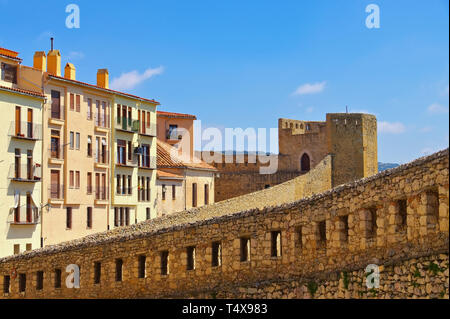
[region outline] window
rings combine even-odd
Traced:
[[[166,185],[164,184],[162,184],[162,200],[165,200],[166,198]]]
[[[302,172],[306,172],[310,171],[310,158],[308,154],[304,153],[301,158],[301,170]]]
[[[147,207],[146,210],[146,218],[148,221],[151,217],[151,212],[150,214],[151,211],[149,207]]]
[[[298,249],[300,253],[303,246],[302,238],[303,234],[303,231],[302,226],[297,226],[295,230],[295,245],[297,249]]]
[[[207,205],[209,204],[209,186],[210,185],[206,184],[204,186],[204,204]]]
[[[146,257],[145,255],[141,255],[139,256],[138,257],[138,278],[145,278],[146,276]]]
[[[66,210],[66,227],[67,229],[71,229],[72,227],[72,207],[67,207]]]
[[[399,219],[398,226],[398,230],[400,231],[405,229],[406,228],[407,220],[407,201],[406,199],[402,199],[397,201],[398,213]]]
[[[32,249],[32,244],[31,243],[27,243],[26,246],[26,251],[31,251]]]
[[[3,81],[12,83],[17,84],[17,66],[12,65],[8,64],[2,62],[1,66],[2,72],[2,79]]]
[[[87,174],[87,194],[92,194],[92,174],[93,173],[89,172]]]
[[[15,135],[18,136],[22,136],[21,125],[21,108],[20,106],[16,106],[15,109]]]
[[[126,226],[130,225],[130,211],[128,207],[124,208],[125,210],[125,222]]]
[[[195,247],[193,246],[191,246],[186,248],[187,258],[187,270],[194,270],[195,268]]]
[[[346,242],[348,242],[349,232],[348,215],[344,216],[340,216],[339,218],[341,225],[341,235],[342,233],[341,241]]]
[[[62,274],[61,269],[55,269],[54,276],[55,276],[54,281],[54,287],[57,288],[61,288]]]
[[[119,194],[121,193],[121,175],[117,175],[116,178],[116,193]]]
[[[121,122],[121,105],[117,105],[117,109],[116,109],[117,111],[116,116],[117,120],[117,124],[120,124]]]
[[[88,109],[87,114],[87,118],[88,120],[92,120],[92,100],[93,99],[89,98],[87,100]]]
[[[150,201],[150,177],[147,177],[146,180],[146,191],[145,189],[146,196],[146,200],[149,201]]]
[[[61,105],[60,93],[61,92],[52,90],[51,93],[52,104],[51,105],[51,117],[55,119],[62,119],[61,109],[60,105]]]
[[[101,263],[99,262],[95,262],[94,265],[94,284],[99,284],[101,280]]]
[[[126,165],[126,141],[124,140],[119,140],[121,139],[117,140],[117,153],[118,159],[117,159],[119,164]]]
[[[150,128],[150,112],[147,112],[147,122],[146,125],[147,123],[147,128]]]
[[[317,223],[318,230],[317,228],[318,234],[318,243],[319,247],[325,247],[326,243],[326,221],[321,221]]]
[[[69,143],[70,149],[73,149],[74,147],[74,132],[71,131],[70,134],[70,138]]]
[[[132,159],[132,142],[130,141],[128,141],[128,160],[131,161]]]
[[[60,158],[60,154],[61,156],[62,154],[60,151],[60,132],[57,130],[51,130],[51,150],[50,148],[52,158]]]
[[[4,277],[3,284],[3,293],[5,294],[9,294],[10,292],[10,277],[9,275],[5,275]]]
[[[197,183],[193,183],[192,186],[192,207],[197,207]]]
[[[169,252],[167,251],[163,251],[160,253],[161,263],[161,275],[168,275],[169,273],[169,269],[168,265],[169,259]]]
[[[91,229],[92,227],[92,207],[87,207],[87,228]]]
[[[240,260],[241,262],[245,262],[250,260],[250,238],[246,237],[242,237],[241,239],[240,237]]]
[[[116,259],[116,276],[115,278],[116,282],[120,282],[122,281],[122,277],[123,261],[122,259]]]
[[[70,96],[70,110],[74,110],[75,109],[75,105],[74,94],[71,93]]]
[[[117,207],[115,207],[114,210],[114,226],[117,227],[119,226],[119,211]]]
[[[80,187],[80,171],[76,171],[75,174],[75,188],[79,189]]]
[[[19,275],[19,292],[25,292],[26,288],[26,274],[22,274],[24,273],[20,274]]]
[[[167,135],[167,139],[171,140],[175,140],[178,139],[177,133],[178,125],[169,125],[169,127]]]
[[[123,175],[122,178],[122,193],[124,196],[127,192],[126,183],[126,175]]]
[[[21,177],[21,150],[16,148],[15,151],[15,177],[16,179],[20,179]]]
[[[172,199],[175,200],[176,198],[176,185],[172,185]]]
[[[69,171],[69,187],[72,188],[74,187],[74,171],[70,170],[72,171]]]
[[[222,250],[221,243],[219,242],[213,242],[212,245],[212,267],[216,267],[221,266],[222,258]]]
[[[377,233],[377,208],[375,207],[371,207],[373,208],[369,208],[369,219],[368,223],[369,225],[368,233],[368,237],[376,237]]]
[[[128,175],[128,195],[131,195],[132,193],[132,176],[130,175]]]
[[[76,144],[76,149],[79,150],[80,148],[80,133],[77,132],[76,135],[76,141],[75,146]]]
[[[42,271],[37,271],[36,276],[36,288],[37,290],[41,290],[43,289],[44,279],[44,272]]]
[[[80,95],[76,95],[76,112],[80,112],[81,99]]]
[[[14,251],[14,255],[19,254],[20,252],[20,244],[14,244],[13,251]]]
[[[281,247],[281,232],[279,231],[272,231],[271,234],[271,257],[280,257],[282,252]]]

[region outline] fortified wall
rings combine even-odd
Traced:
[[[312,170],[329,154],[332,158],[332,187],[376,174],[378,170],[377,151],[377,124],[375,116],[367,114],[351,113],[333,113],[326,115],[326,121],[321,122],[284,119],[279,119],[278,124],[279,154],[271,156],[278,157],[278,170],[272,174],[259,174],[259,168],[268,165],[249,159],[248,155],[244,156],[242,163],[238,162],[236,157],[232,155],[222,155],[220,163],[212,163],[220,171],[220,176],[215,179],[215,200],[219,201],[246,194],[270,187],[285,182]]]
[[[449,149],[370,177],[334,188],[326,192],[286,204],[262,208],[234,210],[226,208],[233,205],[233,200],[179,213],[29,252],[0,259],[0,282],[3,288],[2,298],[74,298],[211,297],[338,298],[408,298],[425,297],[448,298],[449,200]],[[65,288],[66,268],[71,263],[81,267],[80,289]],[[365,267],[369,264],[378,264],[380,273],[380,287],[370,289],[365,286]],[[283,184],[253,195],[275,198],[283,189]]]

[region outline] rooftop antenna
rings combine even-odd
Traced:
[[[54,38],[52,37],[50,38],[51,42],[51,51],[53,51],[53,44]]]

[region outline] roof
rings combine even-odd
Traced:
[[[45,95],[39,92],[15,88],[6,87],[4,86],[0,86],[0,90],[10,91],[16,93],[32,96],[43,98],[45,97]]]
[[[114,90],[105,88],[95,85],[75,80],[69,79],[59,76],[54,75],[49,73],[47,73],[49,77],[57,80],[61,80],[67,82],[71,82],[71,83],[89,87],[107,92],[109,93],[116,94],[135,99],[141,100],[145,102],[148,102],[153,103],[157,105],[161,104],[153,99],[148,99],[137,96],[130,94]]]
[[[183,177],[182,175],[169,172],[165,171],[157,170],[157,178],[170,179],[183,179]]]
[[[157,168],[186,168],[206,170],[217,171],[217,169],[196,157],[194,156],[192,161],[190,158],[183,157],[181,154],[179,154],[176,148],[160,140],[157,140]]]
[[[11,59],[17,61],[21,62],[22,60],[22,59],[18,57],[18,52],[14,51],[4,48],[0,47],[0,56]]]
[[[157,111],[157,116],[169,117],[176,118],[181,118],[192,119],[196,120],[196,116],[195,115],[180,113],[169,112],[161,111]]]

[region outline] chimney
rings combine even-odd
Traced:
[[[71,63],[67,63],[64,70],[64,76],[66,79],[75,80],[76,80],[76,70],[73,64]]]
[[[40,70],[44,72],[46,72],[47,68],[46,61],[46,55],[44,51],[36,51],[34,55],[33,62],[33,67]]]
[[[48,52],[47,57],[47,72],[54,75],[59,76],[61,76],[61,56],[59,50],[52,50]]]
[[[97,73],[97,86],[104,88],[109,89],[109,74],[107,69],[99,69]]]

